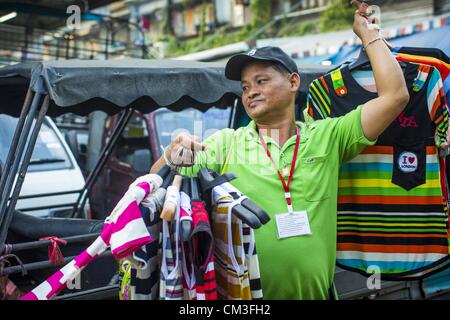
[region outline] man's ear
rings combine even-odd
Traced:
[[[291,87],[293,90],[293,91],[297,92],[300,87],[301,81],[300,75],[297,73],[292,73],[290,77],[290,81]]]

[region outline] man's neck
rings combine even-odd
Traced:
[[[258,130],[261,135],[270,137],[277,142],[280,147],[282,147],[288,139],[296,134],[296,127],[295,120],[291,118],[287,118],[285,119],[271,122],[255,121]]]

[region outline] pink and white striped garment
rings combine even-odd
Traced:
[[[79,255],[37,287],[30,292],[23,296],[20,300],[47,300],[53,298],[65,288],[69,282],[73,281],[80,272],[92,261],[99,255],[110,247],[113,255],[116,259],[121,259],[129,255],[141,247],[153,241],[142,218],[139,205],[143,201],[147,202],[151,201],[154,193],[162,183],[162,178],[154,174],[148,174],[137,179],[133,182],[124,196],[116,206],[109,217],[105,221],[103,229],[99,237],[85,250]]]

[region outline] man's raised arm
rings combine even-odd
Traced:
[[[364,134],[370,140],[375,140],[398,116],[406,106],[409,100],[409,95],[401,67],[380,35],[378,30],[369,28],[369,21],[357,12],[355,16],[354,31],[362,41],[370,61],[373,72],[378,93],[378,97],[367,102],[363,107],[361,117],[361,122]]]

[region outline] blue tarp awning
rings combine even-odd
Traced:
[[[295,62],[299,65],[316,64],[320,64],[324,61],[330,60],[335,54],[328,54],[324,55],[320,55],[308,57],[300,58],[293,58]]]
[[[437,48],[442,50],[446,55],[450,56],[450,43],[449,39],[450,29],[450,25],[448,25],[443,27],[431,30],[389,40],[389,42],[395,47],[399,47],[403,46],[414,47]],[[340,48],[337,54],[330,58],[331,64],[341,64],[358,56],[361,46],[350,46],[346,45]]]

